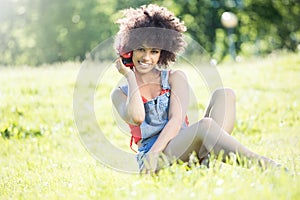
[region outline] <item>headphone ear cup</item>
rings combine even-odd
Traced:
[[[126,58],[131,58],[132,56],[132,51],[130,52],[124,54],[123,53],[121,57]]]
[[[127,67],[133,67],[134,65],[132,59],[133,52],[132,51],[121,55],[123,64]]]

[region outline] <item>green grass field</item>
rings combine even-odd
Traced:
[[[186,172],[184,165],[176,165],[161,171],[157,177],[142,176],[119,172],[104,166],[97,161],[93,157],[85,148],[81,141],[74,122],[73,103],[73,94],[76,78],[80,68],[79,64],[67,63],[37,68],[23,67],[0,67],[0,199],[167,199],[294,199],[300,199],[300,80],[300,56],[296,54],[277,54],[265,58],[246,60],[239,63],[229,63],[218,66],[218,70],[224,85],[232,88],[236,91],[237,99],[237,121],[233,134],[239,141],[258,153],[269,157],[281,163],[289,169],[288,173],[278,170],[272,170],[262,171],[255,167],[247,169],[234,165],[222,164],[217,162],[215,166],[208,169],[193,168]],[[129,137],[121,132],[113,120],[109,97],[110,92],[121,77],[111,68],[105,72],[107,78],[103,78],[95,94],[95,112],[98,122],[106,136],[117,147],[129,152]],[[184,68],[191,79],[198,105],[200,116],[208,102],[209,94],[204,83],[198,80],[190,69]]]

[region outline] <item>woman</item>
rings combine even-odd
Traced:
[[[277,166],[278,164],[272,160],[254,153],[234,139],[230,134],[233,130],[235,118],[235,94],[230,88],[217,89],[213,94],[203,119],[189,126],[187,113],[189,100],[189,87],[187,78],[184,72],[180,70],[173,70],[163,69],[176,60],[176,54],[184,48],[184,42],[182,33],[186,31],[184,24],[169,11],[165,8],[153,4],[135,9],[124,10],[124,18],[119,20],[120,30],[116,39],[116,48],[121,55],[128,52],[132,53],[132,62],[130,67],[125,66],[121,56],[116,62],[116,68],[126,79],[128,84],[115,89],[112,93],[111,97],[114,105],[122,119],[130,125],[132,135],[132,139],[138,146],[137,160],[141,171],[152,172],[158,170],[158,156],[162,155],[169,160],[173,158],[188,162],[191,154],[196,151],[199,161],[204,160],[211,153],[219,155],[221,151],[224,159],[232,153],[236,153],[249,159],[257,161],[266,166]]]

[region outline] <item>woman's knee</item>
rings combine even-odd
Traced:
[[[203,140],[210,138],[213,140],[215,139],[213,138],[219,138],[222,133],[223,135],[224,131],[218,124],[214,119],[205,117],[206,118],[201,119],[198,123],[198,125],[197,138],[203,142],[205,141]]]
[[[209,130],[214,122],[215,121],[211,118],[206,117],[202,119],[198,122],[197,126],[198,124],[198,130],[196,135],[199,140],[203,141],[204,139],[207,135],[209,131]]]
[[[213,122],[213,119],[208,117],[205,117],[203,118],[198,122],[200,126],[207,128],[209,128]]]
[[[235,102],[236,100],[236,96],[234,90],[233,90],[230,88],[219,88],[215,90],[212,96],[214,100],[215,99],[220,98],[225,98],[226,100],[230,100]]]

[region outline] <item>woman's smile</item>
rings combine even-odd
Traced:
[[[143,67],[148,67],[153,65],[153,64],[149,62],[150,63],[146,62],[148,63],[142,61],[138,61],[138,64]]]

